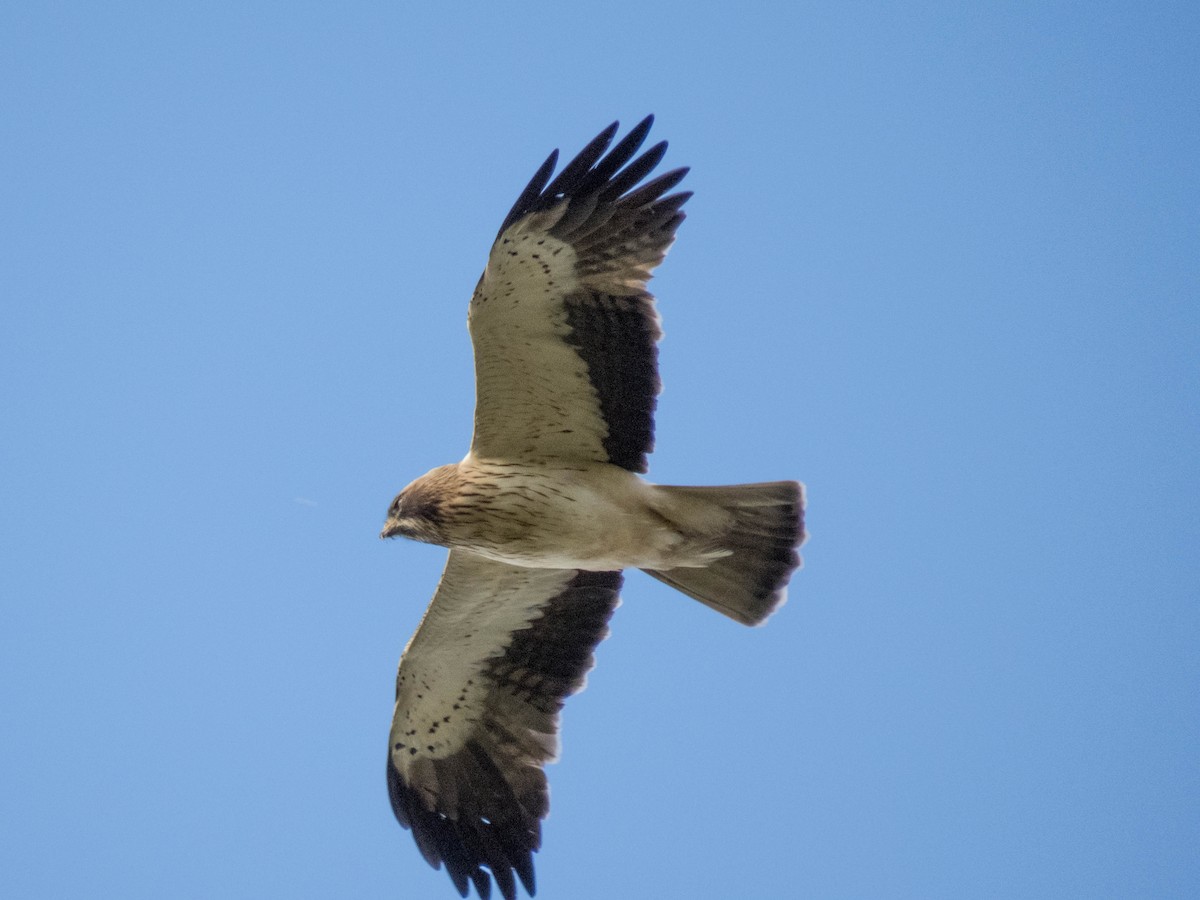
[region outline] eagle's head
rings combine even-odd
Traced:
[[[444,530],[446,505],[452,496],[456,473],[457,466],[443,466],[433,470],[410,484],[396,496],[389,508],[385,525],[380,534],[381,538],[404,537],[418,541],[446,546]]]

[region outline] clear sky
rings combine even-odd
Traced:
[[[540,898],[763,898],[1162,897],[1200,893],[1200,365],[1200,13],[1192,2],[620,4],[8,3],[0,13],[0,773],[0,893],[13,897],[454,897],[391,817],[383,777],[395,663],[438,581],[444,550],[376,539],[389,500],[409,479],[466,452],[474,393],[465,306],[499,221],[552,147],[571,154],[614,118],[628,126],[652,111],[671,166],[691,165],[689,217],[655,284],[665,325],[655,481],[708,484],[798,477],[808,483],[811,538],[787,605],[762,629],[744,629],[635,572],[586,690],[568,704],[538,872]]]

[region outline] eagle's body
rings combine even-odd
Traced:
[[[394,499],[382,534],[446,546],[452,550],[436,594],[400,662],[387,771],[392,808],[431,865],[444,865],[464,898],[472,882],[482,897],[490,895],[489,871],[504,898],[515,898],[517,878],[533,894],[532,852],[540,847],[540,822],[549,808],[544,765],[558,754],[558,714],[566,697],[581,687],[617,602],[624,568],[638,568],[744,624],[760,624],[783,602],[803,538],[803,486],[791,481],[712,487],[661,486],[642,480],[653,445],[653,414],[660,385],[657,369],[658,314],[646,284],[674,238],[688,193],[669,194],[687,172],[682,168],[642,183],[665,154],[665,141],[635,158],[652,121],[649,117],[612,148],[615,122],[550,181],[558,154],[550,155],[505,219],[469,308],[476,369],[475,429],[470,451],[460,463],[438,467],[410,484]]]
[[[487,558],[519,566],[600,571],[628,568],[661,569],[702,566],[729,553],[721,548],[721,539],[734,523],[734,518],[717,504],[701,502],[649,483],[632,473],[607,463],[539,464],[479,460],[469,455],[462,463],[437,468],[406,488],[394,519],[401,534],[425,542],[471,551]],[[405,525],[412,514],[405,507],[414,508],[421,526]]]

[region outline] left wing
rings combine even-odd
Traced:
[[[566,697],[582,688],[597,644],[608,634],[607,623],[618,602],[622,573],[516,567],[453,549],[433,599],[400,661],[387,768],[389,794],[396,819],[412,833],[424,858],[437,869],[443,863],[463,898],[473,881],[481,898],[490,896],[487,866],[504,898],[516,898],[514,872],[531,895],[534,890],[532,853],[540,847],[540,821],[548,812],[548,787],[543,765],[557,757],[559,713]]]
[[[641,185],[665,154],[666,141],[633,158],[649,132],[653,117],[646,118],[609,151],[617,123],[600,134],[551,181],[558,151],[540,168],[505,219],[470,305],[469,324],[475,353],[476,403],[472,453],[482,458],[603,462],[644,473],[653,443],[653,416],[660,387],[656,344],[661,334],[654,299],[646,287],[652,271],[663,259],[685,214],[680,211],[691,192],[670,193],[688,171],[678,168]]]

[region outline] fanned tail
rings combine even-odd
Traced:
[[[729,553],[701,568],[682,567],[644,572],[732,618],[747,625],[759,625],[786,600],[786,586],[791,576],[802,564],[798,549],[805,539],[804,518],[805,499],[803,485],[792,481],[713,487],[658,486],[660,490],[689,501],[699,501],[719,507],[734,518],[734,524],[720,541],[720,548]]]

